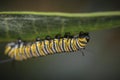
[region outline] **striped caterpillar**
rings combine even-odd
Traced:
[[[45,56],[49,54],[61,53],[66,52],[73,52],[81,50],[85,48],[87,43],[88,43],[89,39],[90,38],[88,33],[80,33],[79,32],[80,30],[83,31],[87,32],[104,29],[108,29],[112,28],[119,27],[120,23],[120,11],[102,12],[82,13],[73,13],[49,12],[37,12],[17,11],[19,12],[14,11],[10,12],[9,11],[7,12],[0,12],[0,42],[5,42],[14,41],[19,37],[27,41],[31,41],[37,37],[38,36],[40,36],[40,38],[37,38],[36,41],[32,42],[25,42],[21,40],[16,41],[18,42],[14,42],[8,43],[8,44],[5,49],[5,54],[11,57],[11,59],[7,60],[0,61],[0,63],[9,62],[7,61],[16,60],[24,60],[32,57]],[[71,36],[70,33],[67,33],[64,35],[65,32],[77,33],[80,35]],[[61,37],[60,35],[57,35],[59,33],[65,36]],[[43,38],[46,36],[46,37],[44,40]],[[56,35],[56,36],[54,38],[54,35]],[[46,35],[49,34],[49,36]]]
[[[24,42],[21,40],[16,41],[18,42],[14,42],[8,43],[5,49],[5,54],[6,54],[12,58],[13,59],[19,61],[25,60],[29,58],[41,56],[45,56],[51,54],[59,53],[68,52],[73,52],[78,51],[85,48],[87,43],[89,42],[90,37],[88,33],[80,32],[79,35],[72,36],[69,32],[67,33],[65,33],[65,34],[62,38],[60,34],[58,34],[53,38],[49,37],[51,36],[46,36],[45,40],[44,38],[43,40],[38,37],[35,42]]]

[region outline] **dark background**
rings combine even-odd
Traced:
[[[84,52],[86,56],[82,56],[80,52],[72,53],[68,54],[68,53],[59,54],[51,55],[46,57],[42,57],[29,59],[26,61],[19,62],[15,62],[13,65],[12,62],[11,62],[0,64],[0,80],[50,80],[120,80],[120,33],[120,29],[118,26],[118,28],[106,30],[90,32],[91,39],[89,44]],[[88,12],[107,11],[120,11],[120,4],[119,0],[0,0],[0,11],[37,11],[56,12],[78,12],[76,13],[83,12]],[[6,43],[0,43],[0,60],[1,60],[8,57],[3,55],[4,51],[4,48]]]
[[[86,12],[101,11],[111,11],[111,10],[113,11],[120,10],[120,0],[0,0],[0,11],[14,11],[12,10],[17,11],[15,10],[20,11],[53,11],[62,12],[60,11],[65,12]]]

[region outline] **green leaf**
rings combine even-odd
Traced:
[[[120,26],[120,11],[107,12],[103,12],[85,13],[67,13],[49,12],[23,12],[19,11],[21,12],[0,12],[0,42],[13,41],[20,37],[21,38],[24,40],[35,40],[35,39],[38,35],[40,38],[44,38],[47,35],[51,35],[49,36],[53,37],[57,34],[62,34],[63,36],[65,32],[71,32],[72,34],[76,34],[82,31],[88,32],[97,30],[113,28],[118,27]]]

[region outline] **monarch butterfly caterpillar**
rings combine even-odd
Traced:
[[[12,59],[17,60],[19,61],[28,59],[29,58],[41,56],[45,56],[51,54],[59,53],[68,52],[73,52],[78,51],[85,48],[87,43],[89,42],[90,37],[88,33],[80,32],[79,35],[72,36],[69,32],[67,33],[65,33],[65,34],[62,38],[60,34],[58,34],[53,38],[49,37],[51,36],[45,36],[47,37],[43,40],[38,37],[35,42],[24,42],[21,40],[16,41],[18,42],[12,42],[7,44],[5,51],[5,55],[6,54],[12,58]]]

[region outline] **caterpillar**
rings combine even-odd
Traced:
[[[9,12],[0,12],[0,42],[9,42],[11,43],[8,43],[5,49],[5,54],[11,57],[12,59],[20,61],[25,60],[32,57],[45,56],[51,54],[67,52],[73,52],[81,50],[85,48],[89,40],[89,34],[84,32],[88,32],[97,30],[114,28],[120,26],[120,11],[99,12],[85,13],[71,13],[51,12],[43,12],[17,11],[11,11],[13,12],[7,11]],[[73,36],[69,34],[72,33],[79,33],[79,34],[80,35],[75,35]],[[40,38],[37,38],[36,41],[32,42],[37,36],[40,36]],[[16,38],[18,38],[18,37],[22,38],[20,39],[16,42]],[[69,33],[63,34],[66,32],[71,32]],[[80,31],[85,31],[80,33],[79,32]],[[8,61],[10,60],[5,60],[5,62]],[[44,40],[43,38],[46,36],[46,37]],[[25,41],[29,41],[30,42],[25,42]],[[49,36],[46,35],[50,34],[49,35]],[[10,42],[12,41],[14,41],[14,42]]]
[[[12,58],[13,59],[19,61],[25,60],[29,58],[43,56],[45,56],[57,53],[62,53],[67,52],[67,53],[71,52],[75,52],[85,48],[90,39],[89,33],[85,32],[81,32],[77,35],[74,35],[74,36],[69,33],[71,32],[66,32],[62,38],[61,34],[54,35],[56,36],[53,38],[49,37],[51,36],[46,36],[45,39],[41,39],[38,37],[37,36],[36,41],[32,42],[25,42],[19,39],[17,42],[14,42],[8,43],[5,49],[5,54]]]

